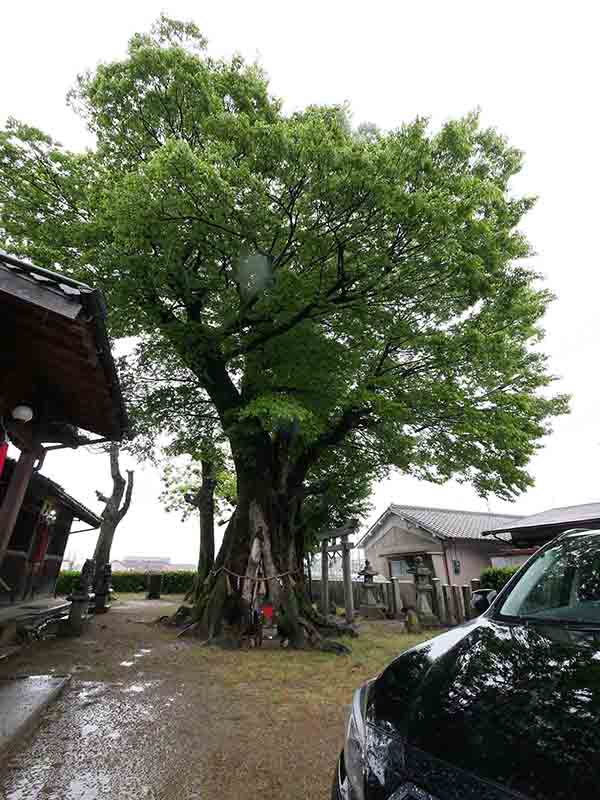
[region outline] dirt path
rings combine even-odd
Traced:
[[[2,667],[0,674],[33,673],[71,673],[74,677],[62,698],[51,707],[38,730],[7,758],[0,771],[0,797],[6,800],[134,800],[204,800],[209,797],[232,799],[248,795],[285,800],[326,799],[337,750],[341,746],[345,703],[349,702],[352,689],[387,662],[391,654],[413,643],[386,628],[385,638],[358,645],[353,656],[340,658],[326,654],[261,651],[228,652],[175,640],[174,631],[147,623],[176,607],[160,601],[130,600],[114,606],[109,614],[96,618],[82,639],[52,640],[31,647]]]

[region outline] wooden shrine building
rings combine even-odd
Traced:
[[[64,491],[60,485],[38,472],[33,475],[29,483],[0,571],[0,606],[53,594],[74,521],[76,526],[75,532],[90,531],[99,528],[101,521],[99,517]],[[3,498],[15,468],[15,462],[9,458],[5,463],[0,483],[0,503]]]
[[[106,306],[101,292],[62,274],[37,267],[0,251],[0,577],[3,596],[19,598],[27,588],[32,563],[39,564],[36,577],[39,590],[50,591],[65,548],[72,520],[78,519],[89,527],[97,527],[100,519],[39,472],[48,451],[104,441],[121,441],[127,427],[127,417],[106,328]],[[5,456],[9,442],[21,452],[18,461],[12,464]]]

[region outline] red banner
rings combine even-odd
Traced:
[[[0,444],[0,477],[1,477],[3,470],[5,462],[8,449],[8,442],[2,441]]]

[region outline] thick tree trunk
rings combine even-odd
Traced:
[[[103,517],[100,532],[94,553],[94,560],[99,570],[110,562],[110,555],[113,541],[118,521],[113,515]]]
[[[269,472],[256,469],[251,474],[238,472],[238,504],[227,528],[222,546],[213,568],[197,593],[194,631],[207,640],[218,640],[223,637],[227,638],[228,630],[239,629],[240,621],[253,610],[257,582],[268,585],[268,594],[276,614],[281,636],[294,648],[323,645],[322,632],[337,633],[342,631],[342,626],[331,623],[318,615],[311,606],[304,584],[303,563],[304,552],[299,551],[298,543],[303,540],[295,535],[294,521],[298,510],[298,493],[289,490],[282,481],[275,482]],[[323,648],[348,652],[343,645],[330,643]]]

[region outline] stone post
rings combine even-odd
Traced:
[[[474,592],[481,588],[481,581],[478,579],[472,579],[471,582],[471,588],[472,592]]]
[[[454,597],[453,596],[452,587],[449,585],[443,585],[443,592],[447,614],[447,621],[448,625],[452,626],[456,624],[457,620],[455,609]]]
[[[160,599],[162,588],[162,573],[149,573],[147,576],[147,593],[146,597],[151,600]]]
[[[350,554],[351,546],[346,535],[342,539],[342,558],[344,589],[344,593],[346,620],[348,624],[352,624],[354,620],[354,609]]]
[[[434,611],[438,617],[441,624],[445,626],[448,622],[448,618],[445,600],[440,578],[432,578],[431,581],[433,588]]]
[[[456,585],[452,585],[452,590],[454,601],[454,605],[456,613],[457,622],[460,624],[465,621],[465,616],[463,608],[461,587]]]
[[[475,616],[472,604],[472,597],[471,588],[467,585],[463,585],[461,588],[462,592],[462,596],[466,619],[469,620]]]
[[[82,568],[80,576],[79,585],[72,593],[69,597],[71,601],[68,624],[69,633],[77,636],[81,634],[88,619],[90,602],[91,601],[90,590],[95,570],[93,559],[87,559]]]
[[[395,615],[398,618],[402,618],[401,610],[404,606],[403,599],[400,590],[399,580],[396,578],[391,578],[392,591],[394,599],[394,603]]]

